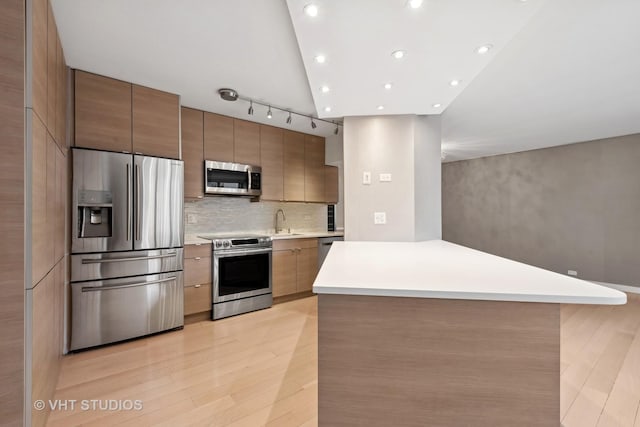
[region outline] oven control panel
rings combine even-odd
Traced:
[[[272,239],[268,236],[238,236],[240,237],[220,238],[212,239],[212,246],[213,250],[226,250],[246,248],[268,248],[272,247]]]

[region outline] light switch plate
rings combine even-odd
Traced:
[[[374,212],[374,224],[379,225],[386,224],[386,213],[384,212]]]
[[[380,183],[381,182],[391,182],[392,180],[392,175],[389,173],[381,173],[379,176]]]
[[[366,185],[370,185],[371,183],[371,172],[369,172],[365,171],[364,173],[363,171],[363,184]]]

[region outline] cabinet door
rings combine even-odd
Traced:
[[[132,118],[133,151],[144,155],[180,159],[179,149],[179,97],[176,95],[137,85],[133,85],[132,96],[133,111]]]
[[[297,292],[297,252],[293,249],[286,249],[284,250],[273,251],[272,256],[272,292],[274,297],[292,294]]]
[[[284,200],[289,201],[305,201],[305,135],[297,132],[285,130],[284,133]]]
[[[75,71],[75,146],[121,152],[132,152],[132,147],[131,131],[132,127],[131,84],[124,82],[80,71]]]
[[[325,194],[324,190],[325,184],[325,173],[324,169],[325,165],[325,142],[324,138],[310,135],[305,135],[305,165],[304,174],[305,196],[304,200],[308,202],[325,202]]]
[[[67,137],[67,70],[64,58],[64,53],[58,36],[57,51],[57,62],[58,68],[56,84],[56,104],[56,132],[57,134],[56,139],[65,156],[67,153],[68,144]]]
[[[185,199],[201,199],[204,195],[204,162],[203,139],[203,112],[198,110],[182,107],[181,112],[182,150],[182,156],[184,163],[184,195]]]
[[[56,83],[58,70],[57,63],[58,58],[57,55],[57,30],[50,2],[47,2],[48,6],[47,43],[47,107],[46,124],[47,128],[53,137],[57,140],[56,121],[57,87]]]
[[[67,177],[68,159],[60,149],[55,149],[55,156],[55,222],[54,231],[55,235],[54,240],[54,262],[58,262],[63,257],[65,253],[66,222],[65,218],[68,201],[67,196],[68,192],[67,187]]]
[[[186,258],[184,261],[184,285],[186,286],[204,284],[212,282],[212,276],[211,272],[212,262],[210,257],[197,257],[195,258]]]
[[[312,286],[318,271],[318,251],[317,247],[305,248],[299,249],[297,253],[297,292],[312,291]]]
[[[205,160],[221,161],[228,162],[234,162],[234,121],[232,118],[211,113],[204,112],[204,156]]]
[[[339,195],[339,171],[337,167],[325,165],[324,169],[325,191],[325,201],[330,204],[334,204],[338,203]]]
[[[43,123],[47,124],[47,81],[48,75],[47,70],[48,66],[47,43],[48,0],[35,0],[31,2],[32,36],[31,40],[32,84],[32,92],[30,104],[35,112]],[[3,21],[3,30],[5,25]]]
[[[234,161],[237,163],[260,166],[260,126],[259,124],[243,120],[234,119]]]
[[[260,146],[262,174],[261,178],[262,186],[261,200],[274,200],[278,201],[283,200],[284,196],[283,159],[283,130],[272,126],[260,125]]]
[[[188,286],[184,287],[184,316],[188,315],[208,311],[212,309],[212,303],[211,284],[201,284],[203,285]]]

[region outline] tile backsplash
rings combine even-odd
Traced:
[[[315,232],[327,230],[327,206],[323,204],[284,202],[271,202],[267,201],[251,202],[248,198],[236,197],[206,197],[202,200],[185,202],[184,207],[185,234],[242,232],[255,233],[272,233],[274,228],[275,215],[278,209],[282,209],[286,216],[286,221],[279,220],[283,228],[289,228],[297,232]]]

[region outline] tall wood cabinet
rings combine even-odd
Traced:
[[[172,158],[180,158],[179,143],[179,97],[176,95],[77,70],[75,74],[75,146],[121,152],[133,152],[153,156]]]
[[[304,191],[305,193],[304,200],[308,202],[325,202],[325,173],[324,169],[325,165],[325,139],[321,137],[310,135],[305,135],[304,150],[305,155],[304,176]]]
[[[324,199],[326,203],[333,204],[338,203],[339,195],[339,171],[338,167],[326,165],[324,167],[325,195]]]
[[[284,178],[284,201],[305,201],[305,135],[301,133],[287,130],[284,130],[284,157],[283,155],[284,164],[283,172]]]
[[[262,200],[272,200],[279,201],[284,199],[284,178],[283,174],[284,162],[284,149],[283,130],[272,126],[260,125],[260,152],[262,172],[261,183],[262,181]]]
[[[203,140],[203,112],[198,110],[182,107],[181,112],[182,152],[182,156],[184,163],[184,195],[185,199],[201,199],[204,195],[204,163]]]

